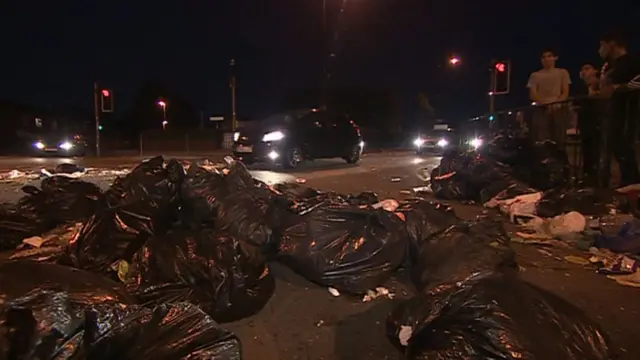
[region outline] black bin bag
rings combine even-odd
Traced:
[[[102,326],[120,315],[133,301],[120,285],[96,275],[80,270],[53,264],[39,263],[27,261],[17,261],[0,264],[0,278],[2,282],[0,289],[0,359],[49,359],[64,347],[72,343],[77,345],[77,341],[69,342],[82,326],[85,309],[92,308],[96,314],[96,318]]]
[[[216,216],[217,207],[220,200],[229,193],[229,189],[222,173],[214,169],[209,170],[197,165],[192,165],[187,172],[186,176],[181,185],[180,192],[182,210],[182,222],[195,229],[199,228],[204,225],[213,224]]]
[[[159,304],[167,302],[188,301],[197,305],[219,322],[227,322],[237,320],[254,314],[261,310],[270,298],[275,288],[275,282],[257,249],[234,238],[207,229],[197,232],[175,232],[148,242],[136,255],[126,280],[128,290],[146,304]]]
[[[441,285],[403,303],[387,317],[387,334],[391,342],[405,353],[404,359],[413,360],[452,359],[508,359],[531,360],[563,359],[606,360],[615,358],[607,336],[585,313],[562,298],[519,279],[516,273],[485,273],[475,275],[461,282]]]
[[[413,283],[418,290],[443,283],[461,281],[475,273],[483,271],[499,271],[503,269],[517,269],[514,250],[510,247],[510,239],[506,233],[501,222],[485,218],[474,222],[457,224],[427,239],[420,244],[419,251],[413,258],[415,260],[410,272]]]
[[[23,197],[16,203],[6,203],[0,204],[0,250],[7,250],[14,249],[17,245],[21,244],[23,239],[41,234],[54,226],[45,205],[45,196],[38,189],[32,186],[23,187],[23,191],[31,191],[32,195],[27,195]]]
[[[335,288],[346,293],[361,294],[383,284],[398,267],[402,261],[407,248],[408,236],[403,221],[395,214],[382,209],[340,208],[320,207],[304,215],[293,219],[292,224],[283,231],[279,249],[278,260],[285,264],[307,279],[320,285]]]
[[[108,276],[116,274],[121,260],[130,263],[134,254],[151,238],[158,232],[158,227],[163,229],[168,225],[162,223],[159,218],[152,218],[149,214],[153,213],[154,209],[153,204],[142,201],[114,208],[106,209],[91,217],[83,226],[77,235],[70,241],[65,255],[60,260],[61,264],[69,265],[94,272],[98,272]]]
[[[106,206],[105,198],[101,189],[95,184],[63,176],[53,176],[42,180],[41,189],[45,196],[45,205],[48,210],[48,215],[55,226],[63,224],[85,220]]]
[[[154,213],[162,217],[168,217],[177,211],[180,185],[185,175],[184,168],[177,160],[173,159],[165,162],[163,157],[160,156],[144,161],[134,168],[131,173],[122,178],[117,178],[112,185],[105,193],[108,204],[113,207],[135,203],[143,200],[151,204],[152,208],[155,209]]]
[[[63,359],[74,360],[88,359],[95,360],[109,360],[113,359],[130,360],[152,359],[225,360],[242,360],[241,345],[238,338],[230,332],[221,328],[199,308],[191,304],[183,302],[174,304],[164,304],[152,309],[138,309],[121,318],[118,324],[105,331],[90,320],[86,321],[83,343]],[[95,335],[87,335],[87,331]]]
[[[422,242],[443,231],[455,224],[461,221],[456,215],[453,209],[448,205],[419,198],[411,198],[401,201],[396,211],[403,214],[405,218],[405,222],[409,237],[410,243],[409,247],[410,261],[413,262],[418,253]]]

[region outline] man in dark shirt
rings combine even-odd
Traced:
[[[636,150],[638,111],[638,92],[628,90],[627,86],[640,72],[640,60],[627,52],[627,39],[623,31],[612,31],[603,35],[600,42],[599,54],[608,63],[602,75],[600,87],[599,96],[606,99],[610,99],[610,106],[609,121],[607,121],[607,146],[619,164],[620,170],[620,185],[623,186],[640,183],[640,173],[636,156]]]
[[[598,92],[600,79],[598,69],[594,63],[587,62],[582,65],[580,73],[580,77],[585,85],[577,90],[578,99],[575,103],[578,107],[578,126],[582,146],[584,183],[591,186],[597,185],[597,175],[600,161],[601,139],[600,120],[599,115],[601,110],[599,100],[593,97]]]

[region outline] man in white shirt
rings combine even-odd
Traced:
[[[546,50],[542,52],[541,61],[544,68],[531,74],[527,86],[529,89],[531,100],[537,105],[544,105],[534,110],[531,129],[534,140],[538,141],[547,140],[551,140],[563,146],[565,142],[566,132],[570,115],[570,104],[566,103],[557,103],[567,100],[569,95],[570,75],[566,69],[557,68],[556,64],[558,57],[553,50]]]

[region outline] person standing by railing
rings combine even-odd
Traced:
[[[597,174],[599,165],[601,146],[601,130],[599,114],[601,110],[599,107],[599,101],[594,98],[587,98],[596,96],[599,90],[600,77],[599,72],[595,64],[590,62],[586,62],[581,66],[580,77],[584,83],[583,91],[578,91],[579,97],[574,104],[578,106],[578,126],[581,142],[583,158],[583,168],[584,182],[589,185],[595,185],[597,181]]]
[[[570,112],[568,104],[557,104],[560,102],[567,100],[569,95],[569,87],[571,83],[569,72],[565,69],[557,68],[556,64],[558,57],[554,50],[547,49],[542,52],[541,56],[541,60],[543,68],[531,74],[527,86],[529,89],[531,101],[538,105],[542,105],[534,110],[531,129],[534,140],[538,141],[547,140],[552,140],[561,146],[565,144],[566,131],[570,116]]]
[[[637,91],[629,91],[628,87],[640,73],[640,59],[628,53],[628,40],[624,31],[616,30],[605,33],[601,38],[600,43],[599,54],[607,63],[603,70],[600,86],[599,97],[610,100],[610,108],[607,140],[612,154],[619,164],[620,172],[620,185],[625,186],[640,183],[640,175],[636,153],[637,126],[638,120],[638,101],[639,97]]]

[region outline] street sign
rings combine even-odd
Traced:
[[[209,119],[209,121],[215,122],[216,121],[224,121],[224,117],[220,116],[211,116]]]

